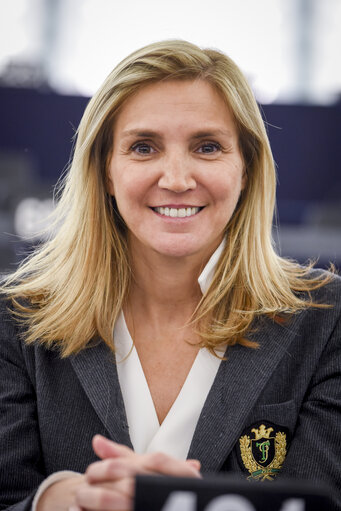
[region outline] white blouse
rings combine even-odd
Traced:
[[[192,438],[202,409],[219,367],[221,360],[213,355],[206,348],[200,349],[190,370],[179,394],[161,425],[159,423],[154,405],[146,379],[134,344],[127,327],[122,311],[116,323],[114,331],[118,377],[123,397],[131,441],[135,451],[139,453],[143,453],[160,451],[181,459],[186,459]],[[198,279],[199,285],[203,294],[207,291],[213,277],[216,265],[224,248],[224,240],[212,255]]]
[[[116,353],[118,377],[123,397],[131,441],[136,452],[143,453],[160,451],[181,459],[186,459],[190,445],[199,416],[220,364],[220,360],[205,349],[200,349],[190,370],[183,386],[175,401],[161,425],[160,425],[145,376],[136,350],[126,325],[122,312],[115,326],[114,337],[116,341]]]
[[[131,441],[135,451],[139,453],[163,452],[179,459],[186,459],[194,432],[202,409],[219,367],[221,360],[213,355],[204,348],[200,349],[189,372],[181,390],[164,420],[160,426],[145,376],[136,350],[126,324],[122,311],[115,325],[114,334],[118,376],[124,403]],[[198,283],[203,294],[207,291],[212,281],[217,263],[225,245],[224,239],[211,257],[198,278]],[[47,477],[39,487],[32,505],[32,511],[36,510],[37,503],[43,492],[53,483],[78,473],[67,471],[59,471]],[[220,356],[224,353],[219,351]]]

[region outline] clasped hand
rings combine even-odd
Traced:
[[[137,454],[129,448],[111,441],[97,434],[93,440],[93,449],[101,460],[90,465],[87,469],[82,482],[76,489],[75,498],[76,506],[72,506],[68,511],[84,511],[93,510],[100,511],[111,510],[129,511],[133,509],[134,487],[134,479],[137,474],[159,474],[182,477],[200,477],[200,462],[196,460],[179,460],[162,453]]]

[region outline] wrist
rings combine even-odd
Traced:
[[[40,495],[36,503],[36,507],[33,507],[33,511],[51,511],[52,508],[55,511],[67,511],[71,506],[75,505],[75,493],[80,484],[82,484],[84,480],[84,475],[73,473],[69,473],[74,475],[66,475],[61,479],[55,480],[48,485]]]

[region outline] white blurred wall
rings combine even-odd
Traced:
[[[134,50],[153,41],[170,38],[183,38],[202,46],[216,47],[224,51],[235,60],[248,76],[260,101],[264,103],[302,101],[325,104],[335,101],[341,91],[341,69],[339,53],[341,46],[341,0],[106,0],[0,0],[0,74],[6,74],[6,70],[11,63],[28,63],[39,68],[53,88],[62,93],[92,94],[115,65],[125,56]]]

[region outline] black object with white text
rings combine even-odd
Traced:
[[[202,479],[181,478],[158,476],[137,476],[136,481],[135,503],[134,511],[329,511],[336,510],[329,497],[331,491],[325,486],[319,487],[310,483],[287,480],[268,482],[251,482],[226,476],[209,476]]]

